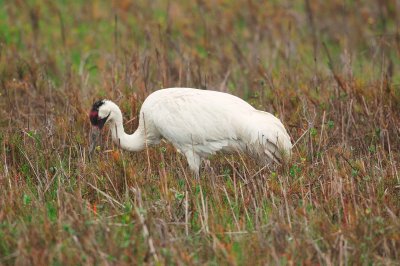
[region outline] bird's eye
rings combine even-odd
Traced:
[[[98,114],[98,112],[96,111],[91,111],[89,115],[90,119],[92,125],[97,126],[98,124],[99,119]]]
[[[98,112],[99,111],[92,110],[89,115],[90,119],[92,125],[99,128],[100,129],[102,129],[105,124],[110,116],[111,115],[111,111],[106,117],[103,118],[99,117]]]

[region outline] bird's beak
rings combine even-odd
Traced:
[[[102,129],[107,121],[107,120],[109,117],[111,113],[111,111],[107,116],[101,119],[98,119],[98,121],[97,125],[100,130]]]
[[[99,127],[95,126],[91,129],[89,144],[89,155],[90,157],[97,146],[98,141],[99,143],[100,135],[100,131]]]

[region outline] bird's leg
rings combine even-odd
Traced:
[[[201,160],[200,156],[192,150],[190,150],[184,153],[188,162],[189,166],[189,167],[197,180],[198,180],[200,176],[199,173],[200,168]]]
[[[212,169],[210,160],[206,159],[204,161],[204,169],[206,169],[212,171],[214,170]]]
[[[199,181],[200,179],[200,175],[199,171],[195,172],[192,170],[193,174],[193,176],[194,176],[196,181]]]

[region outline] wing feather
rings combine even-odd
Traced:
[[[182,152],[192,151],[203,157],[221,150],[229,151],[236,150],[246,151],[259,157],[268,158],[273,161],[279,161],[283,158],[280,153],[281,148],[290,152],[292,145],[289,136],[280,120],[271,114],[266,112],[256,110],[246,102],[235,96],[220,92],[181,88],[171,88],[157,91],[149,96],[143,104],[141,111],[148,121],[146,123],[153,127],[152,131],[157,132]]]
[[[249,113],[255,109],[250,105],[241,99],[229,94],[221,93],[212,91],[192,90],[181,89],[171,91],[167,94],[162,90],[152,94],[158,97],[151,99],[148,105],[143,108],[143,112],[148,112],[152,114],[152,121],[160,134],[174,145],[181,150],[191,148],[202,154],[212,154],[221,149],[229,145],[229,141],[234,140],[239,138],[236,126],[245,113]]]

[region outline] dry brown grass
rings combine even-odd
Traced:
[[[19,1],[1,3],[0,20],[0,192],[0,264],[34,265],[127,264],[326,264],[397,264],[400,260],[400,142],[399,7],[396,1],[198,1],[194,4],[183,1],[145,1],[83,2]],[[137,154],[125,153],[112,145],[107,132],[103,134],[103,146],[90,161],[88,156],[90,125],[87,114],[94,100],[106,97],[119,103],[125,115],[127,131],[133,132],[137,124],[135,117],[145,97],[154,90],[170,86],[186,86],[227,91],[244,98],[256,107],[273,113],[281,118],[296,143],[293,159],[289,165],[275,169],[262,169],[249,159],[240,155],[214,156],[210,167],[203,168],[200,183],[193,179],[183,158],[168,143]]]

